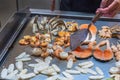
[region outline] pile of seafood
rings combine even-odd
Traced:
[[[120,26],[119,25],[115,25],[111,27],[107,26],[102,26],[102,27],[101,31],[100,29],[98,35],[102,38],[113,38],[111,37],[120,39]]]
[[[115,56],[115,59],[118,61],[120,61],[120,44],[119,43],[115,46],[116,45],[112,44],[111,48]]]
[[[66,22],[64,21],[57,16],[52,18],[48,17],[44,17],[34,16],[30,22],[29,26],[30,28],[31,26],[33,35],[29,35],[23,36],[23,38],[19,40],[19,44],[22,46],[31,46],[32,50],[31,48],[29,55],[25,52],[22,53],[15,58],[16,62],[15,64],[11,63],[8,67],[9,68],[4,68],[1,73],[1,78],[6,79],[10,79],[17,80],[21,79],[22,80],[29,79],[36,76],[36,75],[41,74],[48,76],[51,76],[46,79],[47,80],[74,80],[74,79],[73,75],[88,74],[92,74],[87,78],[94,80],[100,80],[104,78],[105,76],[103,70],[99,67],[95,65],[92,61],[83,62],[78,64],[75,66],[73,66],[77,59],[86,59],[92,56],[97,60],[105,62],[105,61],[109,61],[113,59],[115,54],[115,57],[118,62],[116,62],[116,67],[114,67],[110,69],[110,73],[112,74],[112,77],[116,77],[116,75],[119,75],[120,69],[120,61],[120,44],[110,46],[110,41],[108,40],[104,40],[100,42],[96,41],[97,32],[97,28],[95,25],[91,25],[90,30],[89,28],[90,32],[86,37],[86,39],[81,43],[83,44],[75,49],[76,50],[71,51],[70,48],[70,38],[71,34],[72,34],[79,29],[86,29],[88,28],[88,24],[83,24],[79,25],[76,21]],[[100,38],[106,38],[104,39],[115,37],[119,38],[119,34],[118,33],[120,29],[118,29],[118,26],[108,27],[109,26],[104,26],[101,28],[103,29],[98,31],[98,36],[99,34]],[[66,70],[62,71],[61,70],[58,65],[52,63],[53,58],[58,58],[56,59],[62,60],[66,62]],[[34,63],[30,62],[32,58],[33,56],[34,58]],[[27,68],[25,66],[27,61],[31,63],[27,65]],[[32,71],[32,72],[27,71],[28,66]],[[106,46],[106,49],[101,49],[102,46]],[[114,80],[119,80],[118,78]],[[62,76],[60,75],[62,72]],[[92,68],[95,67],[94,69]]]
[[[47,46],[50,41],[51,43],[50,34],[44,34],[36,33],[36,35],[34,36],[27,35],[23,37],[24,38],[20,40],[19,43],[21,45],[25,45],[23,46],[28,45],[29,45],[33,47],[43,47]]]

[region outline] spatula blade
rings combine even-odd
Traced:
[[[83,30],[79,30],[74,33],[70,36],[70,46],[71,50],[75,50],[79,45],[80,47],[80,45],[86,38],[89,31],[88,29],[81,29]]]

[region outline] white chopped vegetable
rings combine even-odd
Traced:
[[[8,68],[8,73],[10,73],[14,71],[14,64],[10,64]]]
[[[16,59],[20,59],[24,57],[26,54],[26,52],[22,52],[21,54],[16,57]]]
[[[89,79],[97,80],[102,79],[105,77],[103,76],[89,76]]]
[[[37,68],[34,68],[34,72],[35,74],[39,74],[39,70],[38,72]]]
[[[115,75],[114,80],[120,80],[120,75],[118,74],[119,75]]]
[[[41,73],[49,76],[57,75],[57,72],[52,68],[49,69],[48,67],[48,69],[41,71]]]
[[[68,57],[68,53],[66,52],[61,52],[60,55],[61,60],[62,59],[66,59]]]
[[[1,78],[5,79],[8,73],[8,70],[5,68],[4,68],[1,73]]]
[[[82,66],[82,68],[89,68],[94,66],[94,63],[90,62],[92,63],[90,63],[86,65]]]
[[[45,62],[41,59],[35,59],[36,62],[40,63],[43,62],[41,63]]]
[[[19,61],[15,63],[16,67],[19,71],[22,71],[23,69],[23,62],[21,61]]]
[[[55,80],[60,76],[56,75],[51,77],[50,77],[44,80]]]
[[[34,77],[36,75],[33,73],[30,73],[26,74],[21,75],[21,77],[20,78],[24,80],[24,79],[28,79]]]
[[[57,75],[57,72],[54,72],[50,74],[50,76],[54,76]]]
[[[74,74],[80,74],[80,71],[74,70],[66,70],[67,73]]]
[[[52,57],[49,56],[45,58],[45,63],[50,64],[51,63]]]
[[[87,69],[87,72],[94,75],[98,75],[97,74],[94,70],[90,69]]]
[[[6,76],[6,79],[11,79],[15,78],[15,77],[18,72],[18,70],[16,70],[12,72]]]
[[[52,64],[52,66],[56,72],[60,72],[60,69],[56,64]]]
[[[87,73],[87,69],[79,68],[81,67],[76,66],[75,69],[79,71],[81,73],[87,74],[85,73]]]
[[[63,75],[67,78],[69,78],[73,80],[74,78],[72,75],[66,72],[62,72]]]
[[[120,69],[120,61],[116,62],[116,67],[119,67]]]
[[[98,67],[95,67],[96,70],[98,74],[103,75],[104,75],[103,71]]]
[[[23,69],[20,73],[20,75],[25,74],[29,71],[27,69]]]
[[[72,68],[73,64],[73,59],[69,59],[67,65],[67,67],[68,69]]]
[[[115,74],[113,73],[118,73],[120,71],[118,67],[114,67],[110,68],[110,71],[108,72]]]
[[[38,25],[34,23],[33,26],[33,30],[32,28],[33,32],[34,33],[38,32],[37,26]]]
[[[29,58],[30,56],[31,55],[27,54],[22,58]]]
[[[83,62],[78,64],[80,67],[91,64],[92,63],[94,62],[91,61],[86,61],[88,62]]]
[[[35,67],[38,72],[40,72],[48,68],[50,66],[47,64],[41,64],[43,65],[39,64],[36,66]]]
[[[43,28],[43,25],[42,25],[38,22],[39,29],[42,30],[43,30],[44,26]]]
[[[33,68],[38,64],[28,64],[29,67],[33,67]]]
[[[20,59],[16,59],[16,61],[24,61],[22,62],[26,61],[30,61],[32,59],[30,58],[22,58]]]

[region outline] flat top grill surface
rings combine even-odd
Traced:
[[[15,57],[19,55],[21,53],[25,51],[25,52],[30,53],[31,47],[29,46],[23,46],[19,45],[18,41],[26,35],[33,35],[32,32],[32,28],[33,27],[29,26],[29,21],[27,25],[24,25],[25,28],[21,31],[20,35],[19,35],[10,49],[7,53],[8,54],[5,60],[5,63],[4,61],[0,68],[0,73],[1,71],[4,67],[6,68],[10,65],[8,64],[15,63]],[[96,60],[92,57],[87,59],[81,60],[77,60],[77,62],[75,62],[73,68],[79,63],[82,62],[87,61],[89,60],[94,62],[95,66],[96,66],[100,67],[103,71],[105,75],[105,78],[107,78],[111,75],[109,75],[109,71],[110,67],[114,66],[116,61],[115,60],[115,59],[112,60],[108,62],[101,62]],[[89,25],[90,19],[88,18],[83,18],[85,17],[80,18],[72,17],[67,17],[63,16],[62,19],[66,21],[74,21],[79,23],[79,25],[81,24],[88,23]],[[104,25],[111,26],[112,26],[116,24],[120,25],[120,22],[118,21],[113,21],[99,20],[95,25],[97,26],[98,30],[101,29],[101,26],[106,26]],[[52,62],[53,63],[54,63],[60,67],[61,71],[67,70],[66,69],[67,61],[65,61],[59,60],[55,58]],[[74,75],[74,79],[77,80],[81,80],[79,79],[85,80],[89,80],[88,77],[91,74],[82,74],[78,75]],[[34,58],[40,58],[38,57],[32,57],[33,60],[28,62],[25,62],[24,65],[24,69],[27,68],[28,68],[29,72],[34,71],[31,68],[27,67],[28,64],[32,62],[33,63],[34,61],[35,63]],[[43,80],[47,78],[48,77],[41,74],[31,79],[32,80]],[[95,41],[99,42],[103,39],[100,39],[97,35],[97,40]],[[110,42],[114,42],[117,40],[115,39],[111,39]],[[36,14],[34,14],[29,17],[31,18]],[[49,17],[51,15],[45,15]],[[40,15],[38,16],[42,16],[44,15]],[[93,69],[95,70],[94,66]]]

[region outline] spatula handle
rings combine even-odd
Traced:
[[[92,23],[91,24],[96,22],[103,14],[100,12],[96,14],[92,20]],[[106,4],[103,8],[107,7],[111,4],[111,0],[106,0]]]

